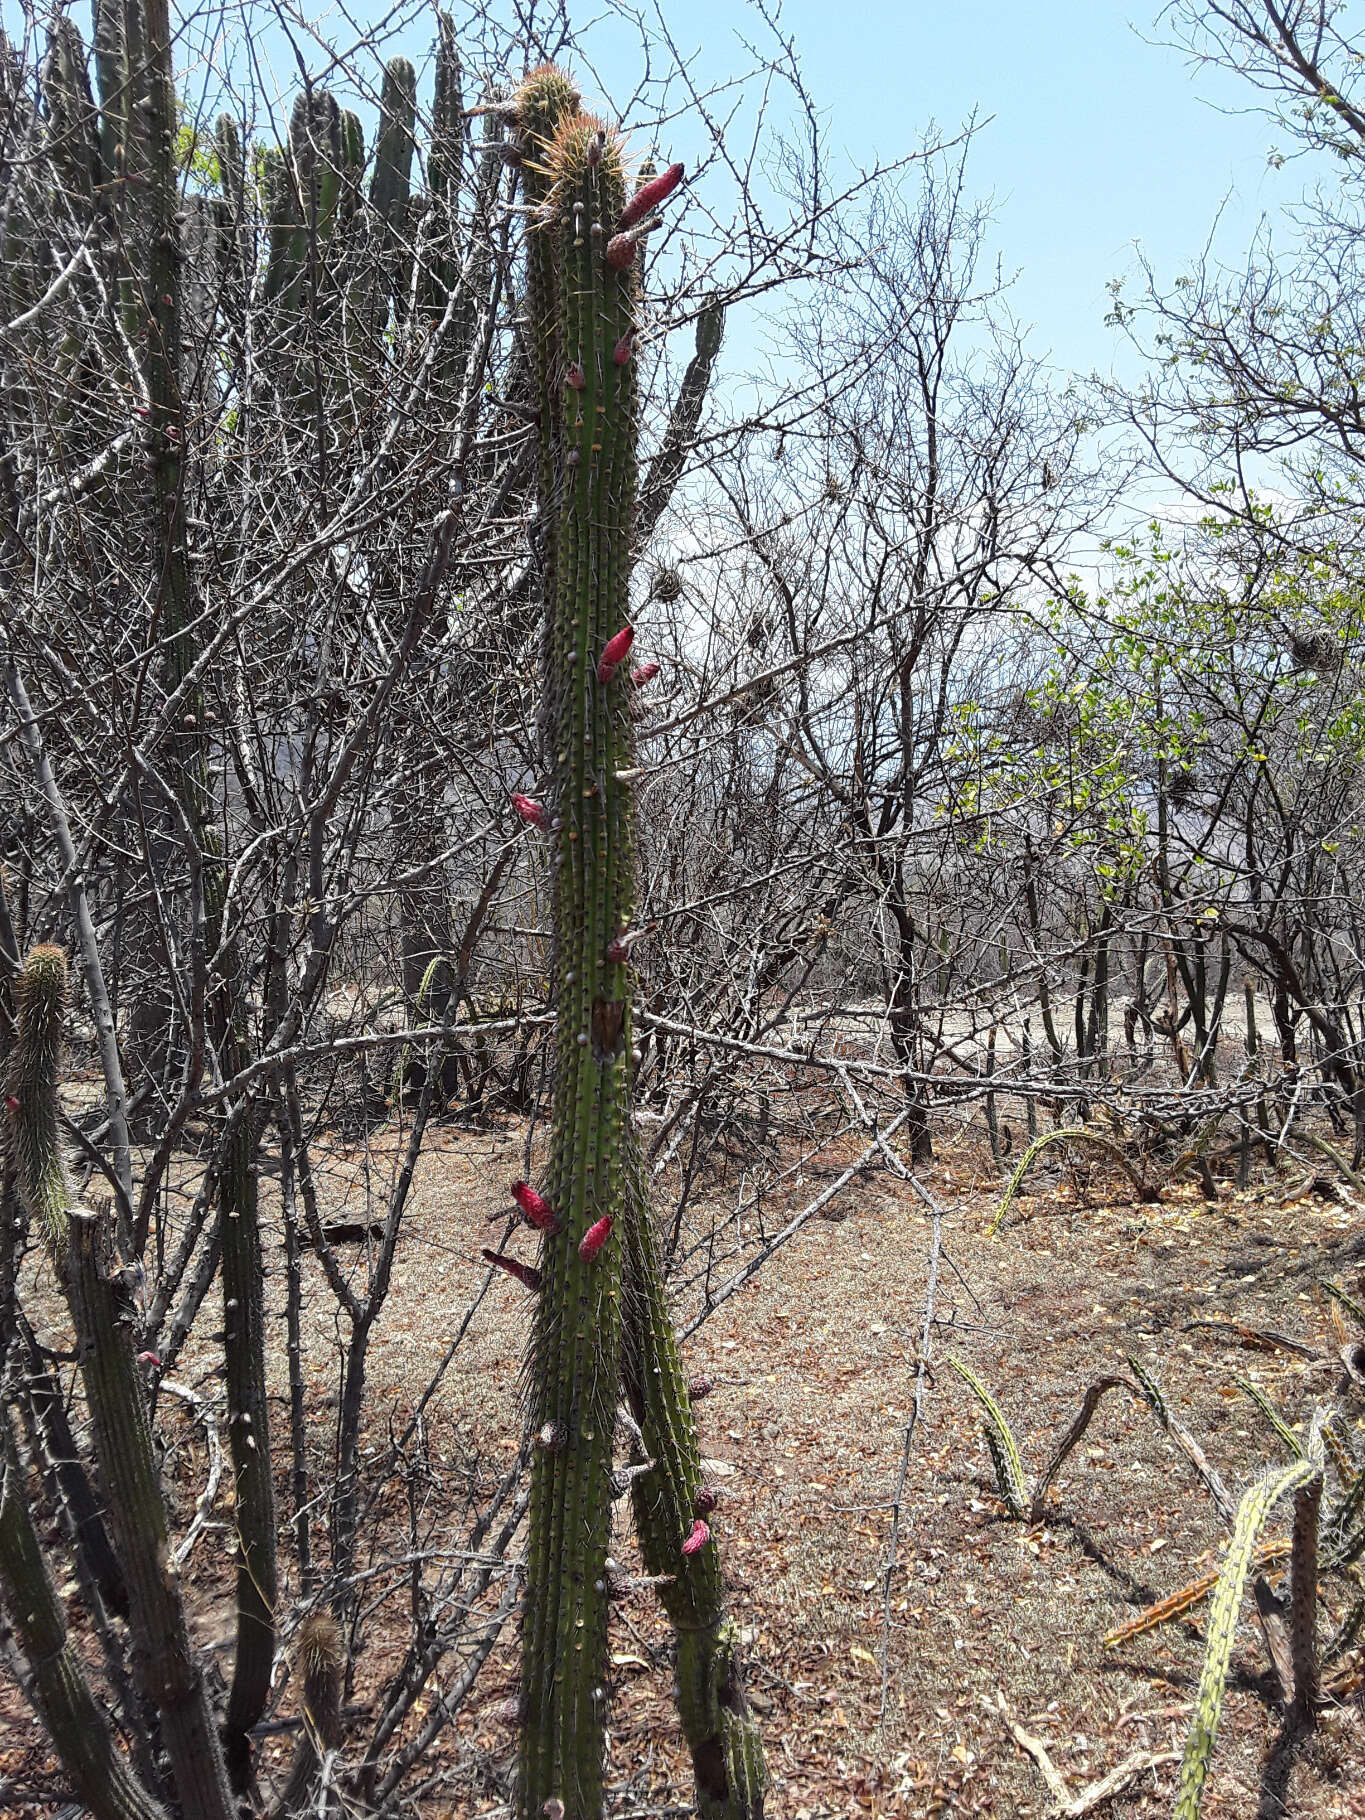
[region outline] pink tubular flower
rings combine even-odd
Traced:
[[[634,636],[633,627],[627,624],[607,641],[597,667],[598,683],[607,684],[626,657],[632,645]]]
[[[684,174],[684,165],[679,162],[671,165],[664,171],[641,186],[627,203],[617,226],[622,230],[629,229],[667,199],[677,187]]]
[[[606,261],[609,268],[616,271],[624,271],[635,261],[636,241],[633,235],[627,232],[614,235],[607,245]]]
[[[511,1187],[511,1194],[529,1221],[540,1230],[552,1235],[559,1231],[559,1223],[549,1202],[525,1181],[515,1181]]]
[[[659,663],[651,660],[633,670],[631,674],[631,680],[634,687],[642,688],[657,677],[660,671]]]
[[[149,1351],[142,1351],[137,1354],[136,1362],[143,1365],[149,1365],[156,1369],[161,1369],[161,1360],[155,1352]]]
[[[512,804],[519,817],[528,824],[543,830],[548,826],[548,817],[543,805],[521,793],[514,792],[511,798]]]
[[[627,331],[616,343],[613,352],[613,362],[618,366],[623,366],[629,363],[633,349],[633,331]]]
[[[591,1262],[596,1259],[609,1237],[613,1227],[613,1220],[611,1216],[605,1216],[593,1224],[584,1235],[579,1247],[579,1256],[585,1262]]]
[[[711,1538],[711,1533],[706,1522],[699,1518],[694,1523],[690,1533],[682,1545],[682,1555],[691,1556],[696,1554],[707,1545]]]
[[[489,1248],[483,1248],[482,1255],[485,1260],[503,1270],[532,1291],[538,1291],[541,1284],[541,1272],[535,1268]]]

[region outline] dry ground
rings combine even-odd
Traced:
[[[705,1457],[722,1499],[715,1521],[766,1735],[774,1820],[830,1815],[1047,1815],[1054,1799],[995,1711],[1001,1694],[1077,1793],[1135,1751],[1179,1752],[1202,1647],[1196,1617],[1106,1652],[1105,1633],[1217,1562],[1220,1524],[1184,1459],[1132,1397],[1113,1391],[1064,1469],[1038,1529],[1007,1519],[995,1491],[973,1400],[944,1362],[955,1353],[993,1388],[1035,1473],[1074,1414],[1086,1385],[1136,1351],[1155,1367],[1172,1403],[1236,1492],[1279,1446],[1232,1376],[1254,1377],[1296,1424],[1333,1388],[1334,1370],[1226,1325],[1278,1333],[1335,1359],[1337,1340],[1315,1283],[1329,1275],[1361,1297],[1365,1212],[1351,1196],[1291,1198],[1302,1176],[1281,1175],[1207,1203],[1194,1186],[1172,1188],[1161,1206],[1135,1205],[1121,1180],[1096,1179],[1085,1194],[1046,1158],[999,1239],[983,1236],[1000,1184],[972,1138],[959,1138],[921,1178],[943,1205],[943,1253],[923,1417],[913,1437],[897,1569],[892,1578],[885,1711],[881,1710],[884,1576],[893,1496],[919,1359],[931,1225],[915,1193],[885,1173],[854,1183],[688,1341],[688,1368],[714,1384],[698,1411]],[[430,1374],[465,1308],[506,1182],[522,1171],[522,1130],[510,1126],[492,1133],[445,1132],[423,1158],[400,1254],[400,1269],[370,1362],[370,1398],[377,1438]],[[1210,1820],[1261,1815],[1365,1816],[1365,1718],[1359,1693],[1347,1693],[1289,1765],[1284,1801],[1264,1772],[1280,1723],[1258,1634],[1245,1613],[1204,1813]],[[670,1699],[666,1628],[644,1595],[621,1608],[612,1640],[615,1686],[610,1776],[621,1815],[686,1813],[688,1780]],[[484,1303],[433,1412],[431,1460],[455,1502],[468,1460],[511,1458],[518,1438],[515,1387],[527,1315],[525,1292],[501,1279]],[[496,1814],[514,1746],[497,1713],[515,1679],[515,1638],[506,1635],[448,1747],[454,1790],[424,1815]],[[1147,1771],[1103,1810],[1120,1820],[1171,1813],[1175,1770],[1169,1762]],[[0,1710],[0,1770],[32,1788],[42,1757],[11,1704]],[[320,1424],[334,1377],[331,1326],[317,1297],[308,1340]],[[341,1208],[375,1153],[337,1155],[328,1196]],[[790,1204],[802,1204],[821,1177],[809,1174]],[[4,1813],[51,1813],[14,1799]]]

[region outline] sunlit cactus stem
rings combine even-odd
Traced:
[[[556,1064],[552,1152],[545,1197],[555,1219],[542,1225],[537,1309],[529,1371],[532,1429],[555,1442],[535,1449],[530,1500],[517,1803],[523,1819],[596,1820],[603,1810],[603,1754],[607,1713],[607,1606],[616,1402],[623,1382],[654,1466],[630,1477],[646,1565],[669,1582],[664,1600],[677,1629],[681,1712],[705,1820],[757,1820],[762,1813],[763,1757],[740,1684],[734,1631],[725,1611],[717,1550],[698,1503],[703,1491],[688,1395],[654,1246],[630,1126],[631,960],[635,875],[629,596],[637,484],[637,316],[640,261],[608,258],[629,203],[621,143],[604,123],[577,112],[577,94],[557,69],[535,70],[513,102],[532,216],[528,237],[527,311],[536,373],[546,614],[542,723],[548,801],[517,795],[515,811],[552,842],[554,877]]]
[[[552,785],[559,821],[556,861],[556,1106],[548,1196],[563,1230],[542,1244],[542,1273],[531,1368],[533,1426],[562,1429],[565,1445],[537,1451],[532,1472],[522,1685],[527,1709],[520,1760],[519,1799],[524,1814],[536,1817],[561,1801],[565,1820],[595,1820],[602,1810],[602,1760],[606,1717],[607,1557],[611,1527],[613,1437],[620,1368],[622,1249],[616,1230],[625,1207],[629,1092],[629,1003],[625,968],[604,958],[615,931],[629,924],[633,890],[632,804],[616,773],[629,764],[630,720],[623,683],[596,678],[601,652],[626,619],[628,530],[634,497],[634,371],[611,361],[611,349],[635,321],[634,279],[610,271],[603,257],[604,231],[625,205],[621,147],[595,120],[577,114],[561,122],[544,157],[550,183],[546,223],[531,235],[553,240],[558,288],[557,346],[578,353],[587,381],[563,405],[563,482],[555,533],[557,581],[549,640],[547,728],[554,751]]]

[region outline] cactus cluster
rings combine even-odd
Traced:
[[[529,1516],[518,1797],[521,1813],[591,1820],[602,1812],[614,1447],[620,1398],[629,1405],[636,1454],[628,1479],[643,1556],[677,1630],[679,1703],[704,1816],[738,1820],[762,1813],[763,1757],[744,1695],[712,1532],[685,1378],[665,1296],[631,1124],[633,929],[636,870],[629,601],[637,511],[637,370],[640,244],[683,174],[677,164],[630,190],[622,141],[606,123],[580,111],[575,86],[551,65],[528,76],[513,102],[529,205],[526,307],[538,404],[540,540],[545,589],[542,730],[546,774],[543,799],[518,793],[512,803],[520,818],[549,837],[554,851],[556,1065],[552,1151],[544,1195],[519,1183],[515,1198],[541,1233],[535,1320],[528,1371],[531,1426],[537,1433]]]
[[[315,407],[290,412],[305,457],[324,467],[344,425],[378,395],[391,324],[417,311],[439,402],[464,368],[477,288],[455,254],[467,224],[458,218],[466,120],[451,20],[439,13],[427,194],[413,193],[417,77],[405,58],[386,66],[367,202],[361,187],[368,160],[360,123],[324,86],[309,87],[293,108],[287,147],[255,154],[229,114],[213,133],[218,198],[197,195],[182,170],[168,0],[95,0],[93,60],[71,20],[57,20],[40,74],[38,100],[47,165],[33,181],[31,219],[6,213],[6,308],[15,315],[39,301],[66,255],[42,242],[42,224],[54,219],[82,240],[66,300],[40,316],[32,333],[50,338],[52,372],[71,377],[65,453],[78,461],[99,454],[89,509],[120,525],[143,526],[160,636],[162,694],[176,704],[157,776],[169,786],[183,863],[167,863],[167,897],[188,922],[195,1026],[177,1063],[233,1076],[251,1060],[242,961],[227,915],[229,872],[206,645],[216,628],[193,514],[213,510],[212,469],[237,455],[230,422],[206,439],[220,387],[202,377],[220,355],[243,401],[258,384]],[[133,1229],[125,1136],[115,1228],[75,1208],[57,1140],[57,1050],[66,963],[58,950],[34,950],[16,988],[28,1011],[13,1062],[6,1133],[29,1217],[64,1274],[76,1319],[101,1479],[151,1708],[158,1711],[182,1811],[216,1816],[251,1785],[251,1735],[266,1706],[276,1654],[276,1530],[265,1363],[264,1279],[255,1188],[262,1116],[251,1099],[228,1107],[214,1190],[233,1495],[237,1636],[222,1731],[210,1720],[166,1555],[166,1525],[131,1336],[136,1320],[116,1303],[147,1235]],[[475,186],[475,210],[487,217],[503,165],[490,157]],[[111,1125],[116,1151],[127,1123],[111,1092]],[[258,358],[247,359],[244,329],[249,298]],[[12,1495],[4,1536],[23,1552]],[[153,1025],[179,1015],[170,992]],[[71,1728],[53,1725],[64,1759]]]

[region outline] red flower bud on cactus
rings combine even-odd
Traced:
[[[706,1522],[698,1518],[694,1523],[690,1533],[682,1545],[682,1555],[691,1556],[696,1554],[707,1545],[711,1538],[711,1533]]]
[[[511,1193],[528,1220],[540,1230],[552,1235],[559,1231],[559,1223],[549,1202],[524,1180],[512,1183]]]
[[[20,1102],[18,1098],[12,1094],[5,1095],[5,1104],[8,1110],[12,1113],[18,1113],[20,1109]]]
[[[715,1510],[718,1502],[718,1495],[714,1489],[708,1486],[703,1486],[698,1491],[693,1500],[693,1507],[694,1515],[699,1518],[707,1516]]]
[[[535,1268],[489,1248],[483,1248],[482,1255],[485,1260],[503,1270],[532,1291],[538,1291],[541,1284],[541,1272]]]
[[[629,363],[633,349],[633,331],[627,331],[616,343],[613,352],[613,362],[618,366],[623,366]]]
[[[643,688],[661,672],[659,663],[651,660],[633,670],[631,676],[632,684],[637,688]]]
[[[677,187],[684,174],[684,164],[674,163],[661,173],[641,186],[627,204],[621,215],[618,225],[621,230],[629,229],[667,199]]]
[[[549,819],[543,805],[521,793],[514,792],[511,798],[512,804],[519,817],[525,822],[539,829],[546,829]]]
[[[579,1256],[585,1262],[591,1262],[596,1259],[609,1237],[613,1227],[613,1217],[605,1216],[593,1224],[584,1235],[579,1247]]]
[[[711,1381],[706,1376],[698,1376],[688,1382],[688,1391],[691,1401],[695,1402],[700,1400],[711,1393],[714,1387]]]
[[[136,1362],[142,1365],[149,1365],[157,1370],[161,1369],[161,1361],[158,1355],[154,1352],[148,1350],[137,1353]]]
[[[634,261],[636,249],[636,240],[630,233],[618,233],[607,243],[606,262],[609,268],[616,271],[622,271],[628,268]]]
[[[607,641],[597,667],[598,683],[607,684],[626,657],[633,643],[634,633],[632,626],[626,625]]]
[[[580,362],[575,361],[569,365],[565,375],[565,383],[574,390],[583,390],[586,383],[584,368]]]

